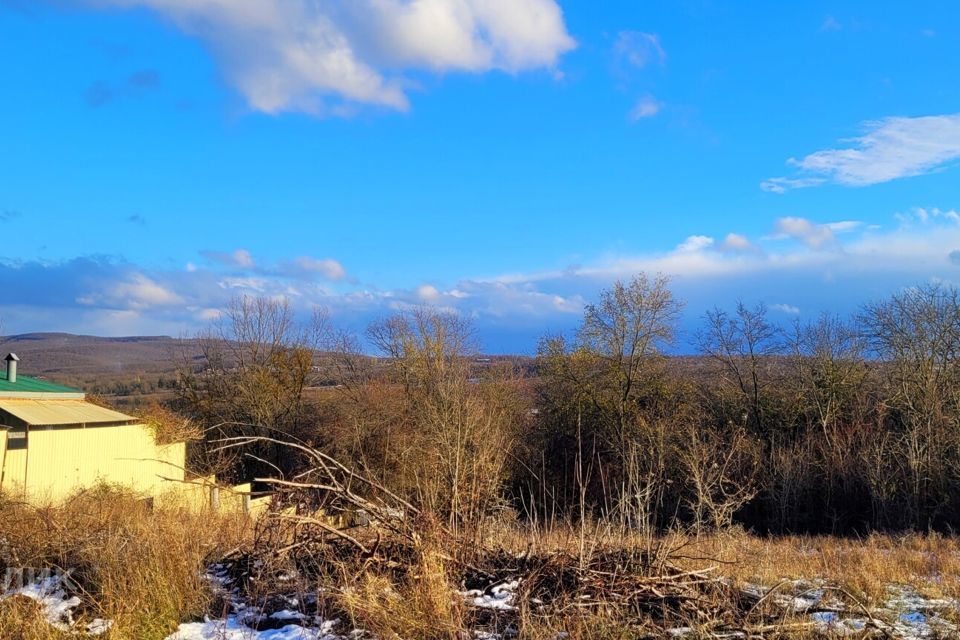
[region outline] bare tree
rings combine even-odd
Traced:
[[[869,372],[864,357],[864,341],[855,325],[836,316],[825,314],[805,325],[795,324],[791,343],[795,379],[799,383],[798,395],[803,406],[831,449],[837,449],[836,432],[841,426],[862,422],[866,411],[865,388]]]
[[[427,511],[446,518],[451,530],[480,532],[483,520],[499,503],[516,420],[512,395],[515,389],[498,379],[488,380],[476,378],[471,374],[471,362],[477,352],[471,324],[458,315],[421,307],[372,324],[367,333],[370,339],[391,365],[394,379],[403,386],[407,419],[413,427],[412,440],[407,443],[406,468],[414,475],[419,501]]]
[[[209,438],[216,438],[224,433],[254,435],[299,434],[309,420],[302,394],[312,377],[317,350],[328,336],[328,320],[325,310],[316,310],[307,324],[297,323],[288,301],[271,298],[243,296],[232,299],[219,319],[207,330],[197,336],[201,354],[199,360],[192,358],[188,349],[183,350],[179,367],[178,400],[179,408],[196,419],[206,428],[217,427],[209,433]]]
[[[951,498],[960,466],[960,355],[960,295],[955,287],[933,284],[904,290],[883,301],[867,305],[860,318],[864,334],[875,354],[889,370],[890,394],[888,402],[900,417],[899,446],[907,463],[910,500],[906,506],[912,511],[911,519],[930,522],[945,506]]]
[[[603,509],[616,511],[633,526],[649,526],[655,513],[659,512],[667,485],[671,442],[668,412],[664,410],[672,393],[665,392],[666,378],[662,366],[662,354],[675,338],[675,326],[683,305],[671,294],[667,277],[640,274],[626,283],[618,282],[601,293],[599,303],[587,306],[573,345],[561,337],[542,340],[539,351],[540,372],[543,377],[544,410],[555,426],[557,437],[570,442],[576,452],[572,474],[582,513],[585,484],[599,482]]]
[[[639,274],[626,284],[618,281],[609,289],[602,291],[598,305],[586,305],[583,322],[578,333],[578,349],[595,359],[601,368],[601,374],[609,380],[608,388],[615,393],[615,417],[618,436],[621,440],[627,437],[631,419],[631,398],[642,378],[656,363],[664,348],[672,344],[675,336],[675,326],[683,305],[675,299],[668,287],[669,279],[661,275],[651,280],[646,274]]]
[[[765,433],[765,392],[771,381],[769,374],[770,358],[781,353],[783,349],[780,330],[768,321],[766,306],[761,303],[751,309],[739,301],[733,315],[716,307],[705,315],[706,328],[699,335],[700,350],[720,365],[721,380],[727,386],[733,388],[740,397],[746,414],[745,419],[759,434]]]

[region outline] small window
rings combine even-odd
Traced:
[[[21,450],[27,448],[27,433],[25,428],[13,428],[7,432],[7,450]]]

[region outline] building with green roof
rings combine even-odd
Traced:
[[[12,353],[5,357],[7,365],[6,371],[0,372],[0,397],[17,398],[34,398],[53,397],[61,399],[83,399],[85,394],[79,390],[28,376],[18,375],[16,366],[20,359]]]

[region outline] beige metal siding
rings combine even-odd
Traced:
[[[24,399],[0,399],[0,409],[16,417],[30,425],[75,425],[105,423],[130,422],[136,419],[125,414],[80,400],[46,400]]]
[[[2,478],[5,462],[7,443],[7,429],[4,427],[0,427],[0,488],[2,488]]]
[[[2,471],[2,477],[0,477],[0,488],[6,492],[18,495],[22,495],[25,487],[26,477],[27,455],[27,449],[11,449],[7,448]]]
[[[120,484],[140,492],[156,496],[169,482],[164,479],[182,480],[185,451],[184,443],[157,447],[148,428],[140,424],[117,426],[76,428],[54,428],[34,427],[30,429],[25,483],[30,500],[42,502],[62,500],[82,488],[101,482]]]

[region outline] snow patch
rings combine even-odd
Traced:
[[[461,592],[460,595],[465,598],[468,605],[479,608],[506,611],[513,611],[517,609],[514,603],[516,595],[516,591],[520,584],[519,578],[508,582],[497,584],[484,591],[477,589]]]
[[[69,596],[65,583],[65,574],[53,573],[23,586],[10,588],[0,594],[0,601],[19,596],[33,600],[39,604],[46,620],[50,625],[62,631],[73,633],[81,633],[94,636],[103,634],[111,628],[113,621],[96,618],[78,630],[74,616],[74,610],[82,603],[78,596]]]
[[[168,640],[343,640],[343,636],[338,636],[332,632],[335,621],[329,621],[316,628],[305,627],[295,624],[286,625],[280,628],[260,630],[254,629],[240,622],[236,616],[229,616],[225,619],[181,624],[176,632],[165,639]]]

